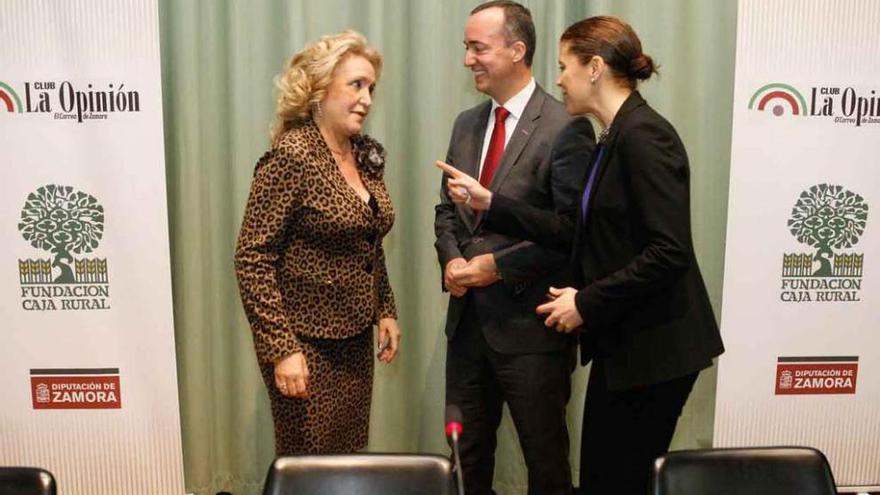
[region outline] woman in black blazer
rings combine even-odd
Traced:
[[[561,214],[531,207],[482,188],[477,181],[444,164],[437,164],[450,175],[449,190],[453,200],[486,212],[485,227],[571,252],[573,287],[550,288],[549,301],[536,309],[547,325],[561,332],[579,331],[582,363],[592,362],[582,432],[580,494],[647,494],[652,461],[668,449],[678,418],[700,370],[709,367],[724,348],[693,250],[690,221],[689,168],[685,149],[673,126],[647,104],[636,90],[637,81],[648,79],[656,70],[652,59],[642,52],[639,38],[628,24],[617,18],[601,16],[586,19],[569,27],[560,40],[560,85],[569,114],[594,116],[602,129],[598,146],[586,172],[581,202],[572,210]]]

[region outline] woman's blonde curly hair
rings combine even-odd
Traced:
[[[308,120],[325,95],[335,69],[344,58],[353,55],[362,56],[374,66],[377,80],[382,69],[382,57],[377,50],[367,45],[367,39],[361,34],[351,29],[338,34],[323,36],[317,41],[310,44],[291,58],[283,72],[276,77],[275,84],[277,89],[276,118],[271,130],[270,137],[272,144],[276,143],[286,131]]]

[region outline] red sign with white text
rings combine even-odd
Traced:
[[[91,376],[73,375],[66,376],[31,376],[32,401],[34,409],[121,409],[120,381],[118,375]]]
[[[858,362],[820,363],[800,363],[782,362],[777,364],[776,383],[775,394],[780,395],[827,394],[855,394],[858,368]]]

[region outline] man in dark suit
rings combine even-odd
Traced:
[[[571,254],[573,285],[549,290],[553,298],[536,309],[546,318],[545,324],[562,332],[578,331],[584,365],[592,360],[582,432],[579,494],[643,495],[649,492],[650,471],[656,458],[668,450],[679,416],[700,371],[712,365],[712,359],[723,352],[723,344],[695,255],[691,236],[690,171],[686,149],[672,125],[646,103],[636,89],[638,81],[647,79],[656,71],[651,58],[641,52],[641,44],[631,27],[614,17],[596,16],[573,24],[562,36],[559,85],[564,90],[568,110],[574,114],[589,114],[598,120],[603,130],[578,204],[563,215],[484,188],[476,180],[444,164],[437,164],[451,177],[447,184],[450,199],[484,213],[484,228],[507,235],[519,236]]]
[[[529,474],[529,493],[546,495],[571,493],[565,408],[570,394],[570,375],[574,365],[574,337],[546,328],[533,310],[543,301],[550,285],[565,284],[567,256],[528,242],[482,230],[483,218],[465,205],[457,206],[451,202],[444,183],[435,219],[436,243],[445,289],[451,293],[447,318],[446,402],[461,407],[464,425],[461,453],[466,491],[469,495],[492,494],[496,433],[506,401],[518,433]],[[455,121],[446,161],[485,184],[489,188],[541,208],[564,210],[576,201],[584,170],[595,145],[592,126],[584,119],[572,121],[561,104],[535,84],[530,68],[535,48],[534,28],[529,11],[515,2],[497,1],[478,6],[469,17],[465,29],[465,64],[473,73],[476,88],[493,99],[461,113]]]
[[[685,149],[674,128],[645,102],[638,92],[626,90],[606,136],[600,142],[581,202],[566,212],[553,212],[483,188],[477,181],[443,165],[451,179],[448,190],[452,199],[484,213],[483,229],[534,240],[549,248],[571,252],[572,286],[550,289],[552,300],[537,307],[547,325],[563,332],[579,331],[582,364],[593,361],[585,400],[581,447],[580,494],[647,494],[652,461],[668,449],[680,414],[700,370],[712,366],[712,358],[723,352],[723,345],[693,249],[690,230],[689,167]]]

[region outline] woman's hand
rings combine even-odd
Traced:
[[[545,321],[545,326],[555,328],[558,332],[568,333],[573,331],[582,326],[584,322],[575,304],[575,297],[577,290],[571,287],[559,289],[550,286],[548,295],[552,300],[537,307],[536,312],[540,315],[548,315]]]
[[[378,359],[386,364],[391,362],[398,354],[401,334],[397,321],[393,318],[381,318],[378,323],[378,346],[379,350]]]
[[[308,390],[309,374],[307,363],[303,352],[296,352],[286,357],[281,359],[276,362],[274,372],[275,384],[281,394],[288,397],[307,398],[309,394]]]
[[[434,164],[450,177],[447,181],[448,191],[449,196],[456,204],[467,204],[474,210],[488,210],[492,197],[492,192],[485,188],[474,178],[443,162],[438,160]]]

